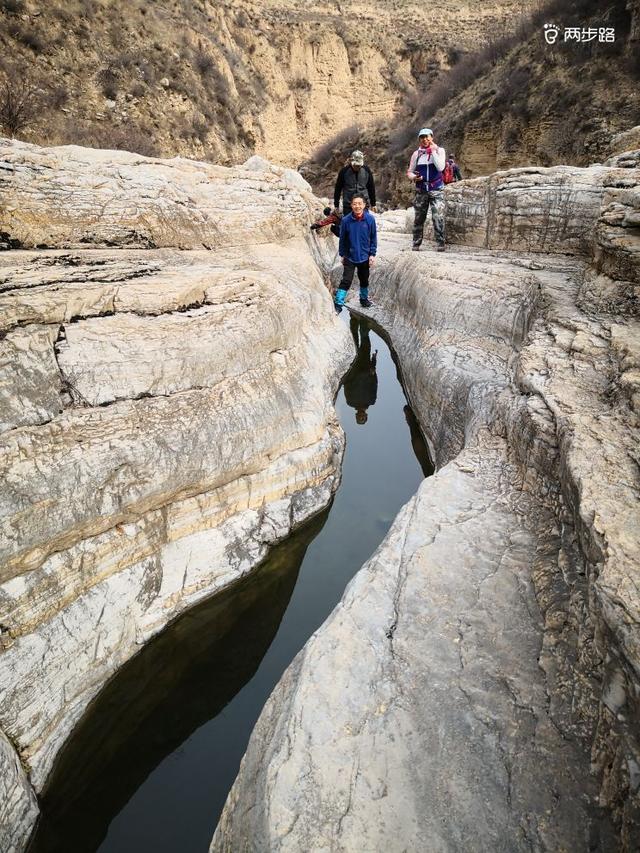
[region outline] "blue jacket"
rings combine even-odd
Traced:
[[[366,209],[361,220],[356,220],[352,213],[343,217],[340,228],[339,253],[341,257],[345,257],[353,263],[357,264],[368,260],[370,256],[375,256],[377,252],[377,230],[375,217]]]

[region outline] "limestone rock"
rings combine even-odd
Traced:
[[[617,280],[634,283],[636,294],[640,296],[640,225],[640,168],[628,172],[630,177],[626,180],[614,175],[605,182],[605,191],[602,202],[602,207],[596,230],[595,269]]]
[[[2,732],[0,732],[0,848],[7,853],[20,853],[24,847],[24,838],[27,837],[38,815],[38,808],[35,795],[28,781],[27,777],[13,748]]]
[[[600,214],[605,181],[615,181],[617,176],[610,169],[594,166],[586,169],[560,166],[549,168],[529,167],[500,172],[488,178],[477,178],[450,185],[446,188],[447,234],[451,241],[485,248],[581,254],[590,254],[594,230]],[[632,183],[638,179],[623,170],[620,179]]]
[[[610,157],[621,156],[633,149],[640,148],[640,125],[639,125],[617,134],[612,137],[609,149]],[[636,19],[636,25],[640,25],[640,11],[639,7]],[[634,2],[637,7],[637,0],[629,0],[629,5]],[[638,27],[638,37],[640,37],[640,26]],[[604,165],[610,165],[608,162]]]
[[[29,326],[11,331],[0,342],[0,432],[19,426],[38,424],[50,420],[62,411],[64,407],[61,395],[62,383],[54,352],[54,346],[59,329],[55,326]]]
[[[300,653],[269,700],[258,723],[211,846],[211,851],[384,850],[460,850],[477,851],[582,850],[593,844],[600,831],[585,793],[596,793],[588,778],[588,759],[576,741],[562,736],[549,712],[544,676],[538,664],[541,624],[530,576],[539,542],[522,518],[533,511],[499,445],[466,452],[423,485],[397,518],[383,545],[352,581],[338,607]],[[604,832],[595,849],[604,850],[609,837]]]
[[[409,220],[407,213],[403,208],[398,210],[390,210],[376,216],[379,229],[389,233],[405,233],[407,230],[407,224]],[[411,222],[413,221],[411,217]]]
[[[328,503],[338,483],[344,439],[331,402],[353,351],[347,328],[337,322],[307,227],[307,197],[270,168],[252,172],[183,161],[154,161],[128,154],[77,149],[40,149],[20,143],[6,143],[0,174],[11,234],[25,244],[89,247],[0,254],[0,421],[0,465],[4,487],[0,496],[0,734],[12,747],[0,748],[8,829],[1,839],[22,851],[35,816],[34,790],[40,793],[58,753],[93,697],[128,657],[182,611],[253,570],[274,544]],[[22,776],[10,770],[11,759],[23,766]],[[175,248],[126,248],[131,243]]]
[[[3,208],[3,229],[24,248],[63,248],[88,246],[209,248],[281,241],[299,235],[301,223],[308,220],[307,202],[291,186],[291,180],[269,171],[256,175],[243,168],[232,169],[181,159],[157,160],[119,151],[104,151],[68,146],[46,149],[14,141],[0,140],[0,192],[8,201]],[[74,201],[73,211],[66,204],[71,193]]]
[[[293,189],[299,190],[304,193],[311,193],[312,189],[310,185],[300,173],[290,168],[279,167],[271,164],[261,156],[254,155],[243,163],[243,168],[253,171],[268,171],[280,177]]]

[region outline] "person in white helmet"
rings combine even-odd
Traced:
[[[373,175],[370,169],[364,165],[364,154],[360,151],[355,149],[350,156],[349,163],[342,168],[338,174],[334,190],[334,207],[338,208],[342,195],[342,211],[345,216],[351,213],[351,200],[356,194],[362,195],[368,208],[375,208],[376,202],[375,184]]]
[[[444,185],[443,172],[446,162],[445,150],[435,144],[432,129],[424,127],[418,132],[419,147],[412,155],[407,173],[408,178],[415,183],[415,194],[414,205],[415,215],[413,231],[413,251],[419,251],[423,238],[425,220],[430,206],[438,252],[445,250],[444,205]]]

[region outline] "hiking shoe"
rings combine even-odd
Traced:
[[[334,306],[336,314],[339,315],[342,311],[343,306],[334,303]]]
[[[446,250],[445,245],[446,244],[438,244],[437,249],[438,252],[443,252]]]
[[[412,251],[420,251],[420,246],[418,246],[414,245],[413,247],[412,245]]]
[[[361,299],[360,302],[361,307],[365,308],[369,308],[372,307],[373,303],[367,298],[368,299]]]

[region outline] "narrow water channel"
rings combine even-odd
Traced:
[[[101,692],[58,762],[42,804],[43,815],[29,853],[176,853],[205,853],[256,720],[266,700],[291,660],[339,601],[349,580],[379,545],[402,504],[415,492],[421,479],[433,471],[426,449],[403,392],[391,351],[378,328],[342,312],[358,344],[358,355],[339,392],[336,405],[347,439],[341,485],[331,506],[278,546],[255,573],[226,592],[188,612],[131,660]]]

